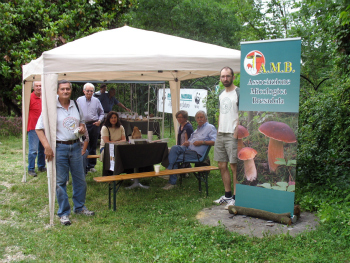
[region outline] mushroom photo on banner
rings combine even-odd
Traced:
[[[275,172],[279,165],[275,163],[278,159],[276,158],[280,158],[284,159],[284,153],[283,142],[288,143],[296,143],[296,137],[293,131],[287,124],[281,122],[271,121],[268,122],[264,123],[259,127],[259,131],[266,136],[270,138],[268,148],[268,160],[269,168],[270,172]]]
[[[256,157],[257,152],[255,149],[248,147],[244,147],[246,148],[242,148],[238,153],[238,157],[239,159],[244,161],[244,166],[245,176],[248,181],[254,181],[257,177],[257,172],[254,160],[255,155]]]
[[[248,131],[244,126],[240,125],[238,125],[238,137],[237,148],[237,152],[239,152],[244,146],[243,142],[243,138],[247,137],[248,135],[249,137],[249,133]]]

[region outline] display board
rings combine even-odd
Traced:
[[[239,101],[240,118],[238,152],[239,161],[237,170],[236,205],[246,207],[254,208],[276,213],[292,212],[293,215],[295,185],[297,150],[298,112],[299,104],[301,38],[248,42],[241,43],[240,103]]]
[[[180,89],[180,110],[186,110],[189,116],[195,116],[196,112],[200,110],[206,111],[205,102],[207,95],[207,90],[201,89]],[[165,89],[165,103],[164,112],[168,113],[172,113],[172,109],[170,89]],[[158,111],[163,111],[163,99],[162,101],[163,93],[163,89],[159,89],[158,94]]]

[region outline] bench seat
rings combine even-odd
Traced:
[[[198,181],[199,185],[199,192],[201,192],[201,183],[204,182],[206,186],[206,193],[208,197],[208,175],[210,171],[214,170],[218,170],[220,168],[213,166],[203,166],[201,167],[185,168],[169,170],[163,170],[157,173],[153,171],[149,172],[137,173],[116,175],[99,177],[95,177],[93,178],[96,182],[101,183],[113,183],[113,186],[109,186],[109,208],[111,208],[111,192],[113,189],[113,210],[116,211],[116,195],[120,187],[124,180],[133,179],[147,178],[152,177],[156,177],[166,175],[193,173],[196,177]]]

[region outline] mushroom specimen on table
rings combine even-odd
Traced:
[[[238,157],[239,159],[244,161],[244,165],[245,177],[246,177],[248,181],[254,181],[257,177],[257,172],[254,160],[255,155],[256,157],[257,152],[255,149],[248,147],[244,147],[246,148],[242,148],[238,153]]]
[[[283,158],[284,160],[284,155],[283,142],[290,143],[296,143],[296,137],[293,131],[287,124],[280,122],[272,121],[263,123],[259,128],[259,131],[271,139],[269,140],[268,153],[268,160],[270,172],[275,172],[278,166],[279,165],[274,163],[279,160],[276,158]]]
[[[238,152],[244,147],[243,142],[243,138],[247,137],[248,135],[249,137],[249,133],[248,131],[244,126],[240,125],[238,125],[238,139],[237,152]]]

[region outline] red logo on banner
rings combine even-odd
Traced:
[[[261,65],[265,65],[265,58],[263,54],[259,51],[255,50],[250,52],[245,56],[244,63],[244,68],[247,74],[254,76],[258,75],[260,72]]]

